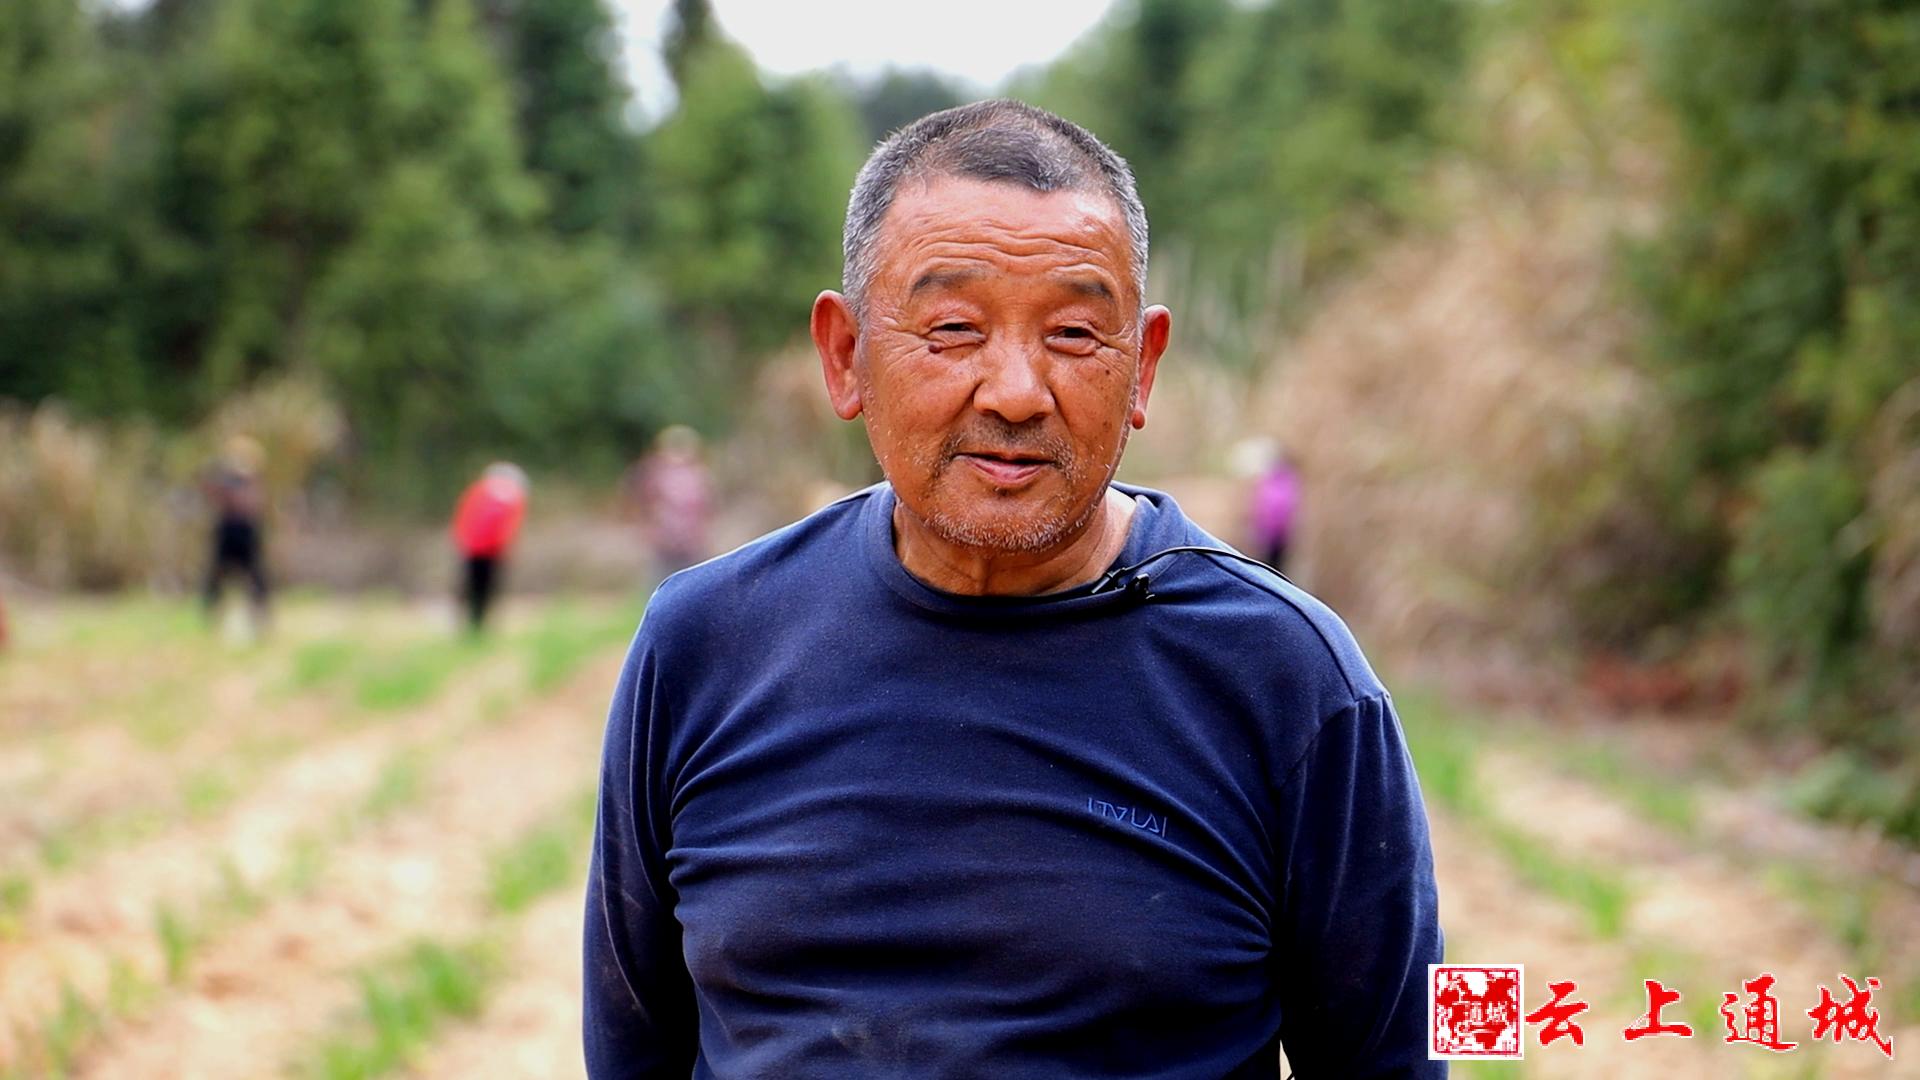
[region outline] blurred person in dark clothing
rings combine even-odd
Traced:
[[[264,563],[263,517],[266,498],[260,474],[265,456],[258,442],[246,435],[229,437],[220,455],[203,478],[203,489],[214,513],[209,565],[203,589],[203,605],[210,621],[216,617],[227,577],[237,573],[245,579],[250,595],[253,633],[257,635],[265,631],[269,612],[270,589]]]
[[[495,462],[465,490],[457,505],[451,528],[452,538],[463,560],[462,598],[471,632],[481,632],[498,589],[505,559],[523,521],[529,484],[525,472],[511,463]]]

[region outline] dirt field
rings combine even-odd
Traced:
[[[294,598],[264,645],[230,644],[174,602],[128,601],[17,605],[14,648],[0,659],[0,1077],[578,1076],[577,971],[581,884],[598,745],[619,654],[639,612],[633,602],[520,603],[488,641],[462,641],[439,606]],[[1525,1063],[1460,1067],[1456,1076],[1920,1077],[1920,900],[1911,856],[1794,819],[1775,794],[1707,753],[1712,735],[1662,722],[1487,714],[1384,671],[1397,693],[1433,813],[1449,960],[1526,964],[1528,1009],[1547,1000],[1546,982],[1576,980],[1586,1044],[1530,1042]],[[1806,1011],[1841,973],[1882,980],[1874,1001],[1896,1060],[1861,1042],[1812,1044]],[[1720,1042],[1719,995],[1765,970],[1777,976],[1783,1033],[1801,1046],[1785,1055]],[[1696,1037],[1624,1041],[1620,1030],[1647,1008],[1640,980],[1654,977],[1684,995],[1665,1015],[1694,1024]]]
[[[0,665],[0,1076],[368,1077],[410,1069],[437,1075],[558,1076],[578,1072],[576,976],[580,881],[605,704],[638,605],[588,603],[513,607],[498,634],[480,643],[461,640],[447,611],[392,602],[354,605],[297,600],[283,607],[269,641],[256,646],[226,644],[183,609],[156,603],[81,604],[17,611],[18,642]]]

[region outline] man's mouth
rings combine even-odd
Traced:
[[[1015,451],[982,450],[958,453],[956,457],[965,461],[997,486],[1007,487],[1021,484],[1039,473],[1042,468],[1054,464],[1051,459],[1040,455]]]

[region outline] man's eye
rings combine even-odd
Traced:
[[[965,349],[978,344],[983,337],[973,324],[960,321],[950,321],[936,325],[926,334],[928,352],[937,353],[950,349]]]
[[[1052,335],[1053,346],[1057,349],[1078,355],[1090,354],[1097,344],[1097,339],[1089,328],[1081,326],[1067,326],[1056,329]]]

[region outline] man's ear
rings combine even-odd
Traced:
[[[814,302],[810,324],[811,335],[820,358],[829,399],[836,414],[845,421],[858,417],[862,410],[859,382],[854,369],[858,340],[858,323],[845,297],[836,291],[828,290],[820,293]]]
[[[1161,305],[1152,305],[1143,312],[1138,384],[1131,411],[1130,422],[1135,429],[1143,428],[1146,422],[1148,400],[1153,386],[1159,361],[1170,341],[1171,327],[1171,315],[1169,309]]]

